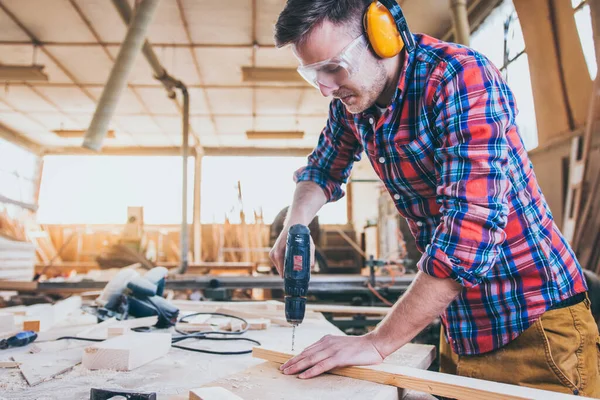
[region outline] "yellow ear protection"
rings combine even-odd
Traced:
[[[410,32],[401,8],[395,0],[377,0],[370,4],[365,13],[363,19],[363,23],[366,35],[373,49],[378,56],[382,58],[390,58],[396,56],[405,46],[408,52],[414,51],[415,45],[414,38]]]

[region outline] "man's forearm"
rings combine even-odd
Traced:
[[[297,183],[295,191],[293,201],[288,212],[285,222],[285,226],[288,227],[295,224],[309,225],[312,220],[320,209],[327,203],[327,199],[323,190],[317,183],[307,181]]]
[[[407,291],[393,307],[391,311],[375,330],[369,334],[373,338],[375,346],[382,356],[386,357],[411,340],[435,318],[443,312],[454,298],[461,292],[462,286],[450,279],[438,279],[423,273],[419,272]]]

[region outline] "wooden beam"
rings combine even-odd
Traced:
[[[383,363],[374,366],[337,368],[328,373],[408,389],[461,400],[512,400],[535,399],[553,400],[582,399],[582,397],[512,385],[422,370],[414,368],[397,366]],[[253,351],[253,357],[282,364],[292,358],[295,354],[255,347]]]
[[[197,151],[195,158],[193,198],[193,251],[194,263],[200,263],[202,260],[202,237],[201,214],[201,196],[202,174],[202,161],[203,155]]]
[[[85,348],[82,362],[84,367],[91,370],[104,369],[109,369],[121,371],[129,371],[148,363],[167,354],[171,347],[171,333],[132,333],[122,336],[118,336]]]
[[[107,147],[103,147],[101,151],[97,152],[92,151],[79,146],[75,147],[51,147],[46,149],[43,154],[46,155],[91,155],[101,156],[105,155],[118,156],[181,156],[181,147]],[[195,151],[190,148],[190,155],[194,155]]]
[[[64,130],[60,129],[62,130],[54,130],[53,132],[58,136],[62,138],[83,138],[86,132],[87,131],[81,130]],[[115,138],[115,131],[110,129],[107,133],[106,138]]]
[[[539,141],[540,146],[563,133],[572,130],[570,125],[567,100],[561,84],[562,80],[561,71],[559,67],[560,62],[555,43],[553,27],[550,21],[550,5],[548,0],[513,0],[520,21],[527,50],[528,62],[531,73],[531,79]]]
[[[0,65],[0,81],[6,82],[11,81],[48,81],[48,76],[43,72],[44,66],[42,65]]]
[[[269,147],[204,147],[205,155],[210,156],[243,156],[278,157],[283,156],[298,157],[302,157],[306,156],[312,152],[314,148],[303,147],[293,148],[285,147],[287,148]]]
[[[35,154],[39,155],[43,153],[43,146],[27,138],[23,135],[8,127],[0,123],[0,138],[27,150]]]
[[[304,139],[304,131],[246,131],[246,135],[247,139],[252,140],[270,140],[274,139],[278,140],[283,139]]]
[[[267,67],[256,67],[242,66],[242,81],[255,83],[258,82],[291,82],[308,84],[300,75],[295,68]]]

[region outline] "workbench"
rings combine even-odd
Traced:
[[[168,355],[129,372],[120,372],[107,370],[89,371],[80,364],[69,371],[33,387],[28,386],[18,369],[0,369],[0,398],[8,400],[78,400],[89,399],[89,392],[92,387],[108,389],[118,388],[157,392],[159,400],[188,399],[188,390],[204,386],[223,386],[245,399],[335,399],[399,399],[398,388],[339,376],[327,375],[305,381],[279,373],[275,364],[252,358],[251,354],[232,356],[212,355],[171,348]],[[435,346],[409,344],[388,358],[386,362],[426,369],[435,357]],[[296,330],[296,348],[304,348],[327,334],[340,335],[344,334],[323,318],[306,319]],[[272,325],[269,329],[246,332],[243,336],[258,340],[265,347],[290,351],[292,327]],[[43,352],[58,351],[63,352],[68,349],[89,346],[89,342],[64,340],[56,342],[38,342],[23,348],[0,351],[0,361],[4,361],[16,354],[27,353],[31,346],[38,346]],[[224,351],[251,349],[252,343],[242,342],[222,342],[189,340],[181,344],[192,347]],[[409,392],[401,396],[405,399],[435,399],[431,396],[415,392]]]

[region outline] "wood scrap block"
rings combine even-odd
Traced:
[[[41,322],[40,320],[29,320],[23,322],[23,330],[28,331],[40,332]]]
[[[220,387],[208,387],[195,389],[190,390],[189,395],[189,400],[242,400],[242,398],[234,394],[228,390],[224,388]]]
[[[126,335],[118,336],[90,346],[84,349],[83,362],[84,367],[94,370],[99,369],[110,369],[122,371],[129,371],[150,362],[167,354],[171,347],[171,335],[167,333],[133,333]]]
[[[15,361],[0,361],[0,368],[16,368],[21,364]]]
[[[115,326],[117,327],[108,327],[107,330],[107,337],[110,338],[127,334],[131,332],[131,330],[127,327],[119,326]]]
[[[240,320],[231,318],[228,325],[226,329],[232,332],[240,332],[243,330],[243,326],[246,325]]]
[[[265,330],[269,328],[271,324],[270,320],[266,318],[257,318],[255,319],[247,319],[248,324],[248,330]]]

